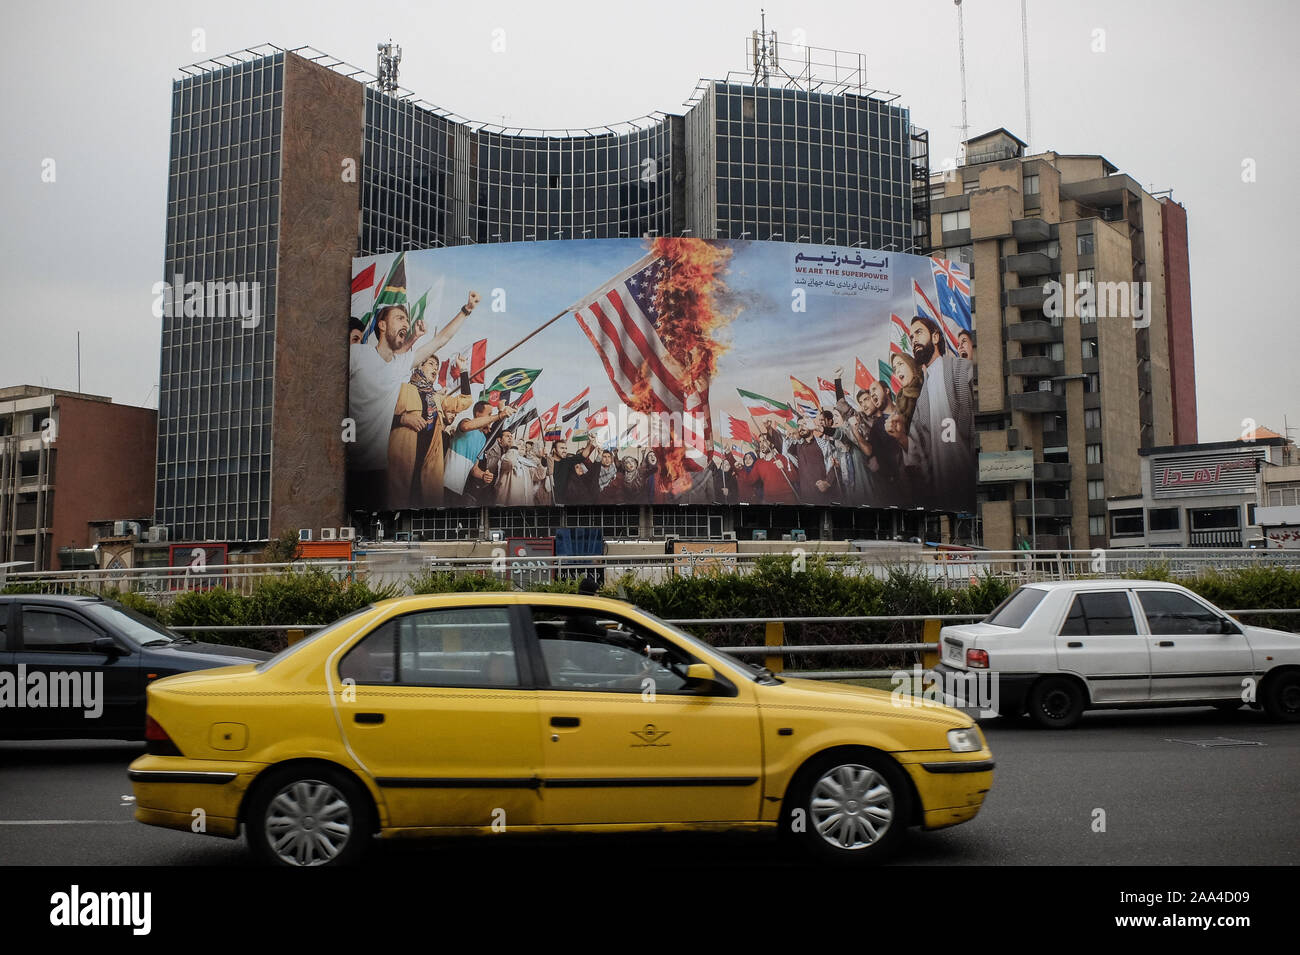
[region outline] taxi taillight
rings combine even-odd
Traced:
[[[152,716],[146,715],[145,737],[147,745],[146,752],[152,755],[160,755],[179,756],[183,755],[162,726]]]

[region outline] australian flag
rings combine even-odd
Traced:
[[[969,273],[963,264],[936,258],[931,261],[936,290],[938,310],[964,330],[972,330],[971,284]]]

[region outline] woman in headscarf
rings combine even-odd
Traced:
[[[600,456],[600,463],[597,479],[597,499],[599,504],[616,504],[621,502],[623,494],[623,488],[617,460],[613,452],[609,450],[603,450]]]
[[[741,467],[735,472],[740,500],[747,503],[761,503],[761,483],[759,474],[754,469],[757,459],[757,455],[751,451],[743,454]]]
[[[644,493],[642,472],[635,458],[629,455],[622,458],[620,463],[622,471],[621,477],[622,495],[621,503],[640,503],[643,499]]]
[[[924,372],[911,355],[895,354],[891,358],[891,364],[901,384],[901,389],[895,401],[897,412],[902,415],[905,431],[909,425],[924,384]]]
[[[468,372],[462,375],[461,394],[437,391],[436,381],[440,361],[435,354],[413,369],[410,381],[401,385],[389,439],[387,479],[389,492],[388,507],[395,508],[442,506],[443,502],[444,429],[458,413],[471,406]]]

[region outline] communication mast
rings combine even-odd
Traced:
[[[400,46],[394,43],[390,38],[387,42],[378,44],[377,82],[380,91],[393,92],[398,88],[398,68],[402,55]]]
[[[779,71],[779,55],[777,51],[776,31],[766,31],[765,10],[761,10],[761,31],[753,31],[751,39],[754,68],[754,86],[769,86],[772,72]]]
[[[1025,155],[1031,154],[1030,144],[1032,142],[1030,116],[1030,85],[1027,16],[1027,0],[1021,0],[1022,51],[1023,55],[1025,118]]]
[[[965,156],[965,144],[969,137],[969,129],[967,111],[966,69],[964,51],[964,23],[962,5],[962,0],[953,0],[957,9],[960,77],[961,85],[961,141],[959,150],[963,163]]]

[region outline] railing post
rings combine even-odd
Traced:
[[[285,630],[287,643],[290,647],[302,640],[305,636],[306,630],[298,628],[290,628]]]
[[[765,625],[765,646],[772,647],[780,647],[784,645],[784,623],[779,621],[768,621]],[[784,656],[780,654],[772,654],[764,657],[764,665],[774,673],[782,672],[784,667]]]
[[[938,643],[943,621],[936,619],[925,619],[923,626],[922,643]],[[932,670],[941,661],[941,647],[935,650],[923,650],[923,668]]]

